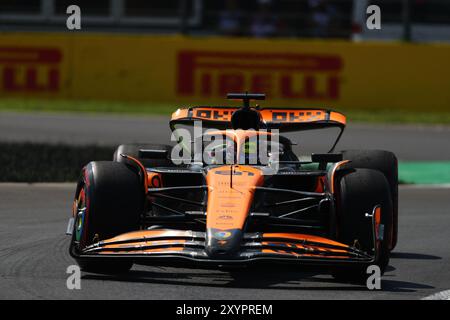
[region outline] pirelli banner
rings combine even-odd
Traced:
[[[406,110],[450,110],[450,46],[433,44],[358,43],[322,41],[234,39],[210,37],[195,38],[174,36],[121,35],[66,32],[62,33],[0,33],[0,97],[34,97],[68,99],[90,99],[157,102],[180,104],[223,104],[226,93],[248,91],[266,93],[269,101],[262,104],[274,106],[330,107],[340,109],[387,109],[392,108]]]

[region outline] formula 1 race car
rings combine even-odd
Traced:
[[[174,112],[169,125],[177,145],[140,144],[120,145],[114,154],[113,161],[97,161],[87,164],[82,170],[75,194],[72,216],[67,230],[71,236],[70,253],[84,271],[93,272],[118,273],[128,271],[134,263],[163,266],[189,265],[210,268],[280,263],[306,265],[325,265],[337,279],[348,281],[366,281],[368,265],[377,265],[383,273],[389,261],[389,256],[397,241],[398,193],[397,160],[392,152],[377,150],[352,150],[333,152],[345,128],[346,118],[340,112],[324,109],[265,108],[250,106],[250,100],[264,100],[265,94],[228,94],[229,99],[242,100],[241,107],[191,107]],[[303,149],[285,135],[289,133],[303,133],[326,128],[337,128],[337,134],[330,149],[322,153],[299,154],[294,151]],[[192,138],[190,129],[197,133]]]

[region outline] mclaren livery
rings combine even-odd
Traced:
[[[250,106],[251,100],[263,100],[264,94],[229,94],[228,98],[242,100],[242,107],[191,107],[177,110],[172,116],[170,127],[175,135],[182,128],[190,128],[200,121],[204,130],[195,139],[179,138],[176,146],[149,144],[122,145],[117,148],[112,161],[97,161],[87,164],[82,170],[76,190],[68,232],[71,236],[70,253],[84,271],[118,273],[128,271],[134,263],[165,266],[188,265],[211,268],[245,266],[262,263],[269,264],[325,265],[337,279],[361,281],[367,277],[366,270],[369,265],[378,265],[383,273],[388,263],[390,253],[397,243],[398,200],[397,159],[391,152],[379,150],[356,150],[334,151],[346,124],[346,117],[338,112],[325,109],[301,109],[263,108]],[[296,154],[287,133],[326,128],[335,127],[339,132],[331,150],[325,153]],[[192,146],[198,142],[202,148],[205,141],[214,141],[210,136],[222,137],[226,143],[218,143],[197,153]],[[185,150],[190,151],[186,160]],[[175,159],[174,155],[183,155]]]

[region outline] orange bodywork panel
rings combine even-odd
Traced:
[[[192,236],[191,232],[180,230],[172,230],[163,229],[159,230],[145,230],[126,233],[103,241],[103,246],[104,250],[99,254],[122,254],[125,252],[129,251],[130,245],[137,249],[146,246],[158,245],[161,246],[168,246],[165,248],[146,248],[138,251],[142,253],[163,252],[171,252],[182,251],[187,238]],[[125,241],[136,239],[130,244]],[[123,249],[123,251],[111,251],[114,249]],[[116,243],[118,242],[125,242],[123,243]]]
[[[147,184],[149,188],[158,188],[163,187],[161,174],[160,173],[152,172],[147,171]]]
[[[251,205],[253,201],[254,191],[254,186],[262,186],[264,179],[262,171],[252,166],[240,165],[225,165],[209,170],[206,177],[206,182],[208,186],[207,227],[220,230],[238,229],[242,230],[244,224]],[[250,130],[234,130],[232,131],[219,131],[210,134],[220,133],[227,136],[235,142],[237,146],[237,154],[238,158],[242,151],[241,149],[246,139],[252,136],[259,135],[270,135],[270,133]]]
[[[375,233],[376,239],[379,239],[380,235],[380,231],[381,217],[381,207],[379,206],[377,206],[374,211],[375,221]]]
[[[207,222],[207,228],[212,228],[221,230],[238,229],[242,229],[253,200],[255,186],[261,186],[263,183],[263,176],[260,170],[250,166],[236,165],[231,166],[221,166],[208,171],[206,179],[208,187]]]
[[[126,233],[101,242],[102,249],[97,254],[145,254],[160,253],[167,254],[186,251],[189,252],[189,242],[198,236],[201,244],[201,234],[190,231],[163,229],[158,230],[145,230]],[[257,240],[250,238],[246,240],[249,243],[256,241],[260,243],[261,247],[260,252],[264,254],[279,255],[290,255],[294,257],[322,257],[322,253],[327,253],[327,258],[345,259],[349,259],[350,255],[345,255],[350,248],[349,246],[323,237],[305,234],[287,233],[265,233]],[[294,251],[300,249],[301,253]]]
[[[263,235],[263,239],[266,238],[286,239],[286,242],[289,242],[289,239],[302,241],[303,240],[309,241],[326,244],[337,246],[342,246],[343,249],[349,247],[338,242],[318,236],[312,235],[303,234],[289,233],[264,233]]]
[[[142,238],[142,241],[145,241],[145,239],[153,239],[161,237],[165,239],[172,238],[176,238],[191,237],[192,233],[190,231],[178,230],[174,230],[160,229],[158,230],[143,230],[130,232],[123,234],[117,236],[103,241],[104,244],[120,241],[125,241],[131,239],[135,239]]]
[[[330,120],[341,123],[341,124],[345,125],[346,123],[346,119],[345,115],[342,114],[338,112],[333,111],[331,112],[330,113]]]
[[[335,164],[331,171],[330,186],[331,193],[333,193],[334,195],[335,189],[335,175],[337,170],[345,164],[350,162],[350,160],[344,160]]]
[[[306,253],[301,253],[301,254],[290,251],[277,250],[271,249],[263,249],[262,251],[263,253],[272,254],[282,254],[295,256],[312,257],[316,257],[320,256],[320,255],[312,253],[310,254]],[[327,258],[330,259],[350,259],[347,257],[341,256],[335,255],[337,256],[328,255]],[[327,248],[328,252],[332,252],[332,251],[328,249]],[[344,250],[342,251],[338,251],[344,253],[345,252]],[[301,249],[301,246],[297,247]],[[317,247],[313,249],[317,250]],[[335,249],[334,252],[338,252]],[[327,250],[322,250],[325,251]]]
[[[263,109],[260,113],[262,117],[264,122],[287,123],[297,123],[318,121],[322,121],[327,120],[327,112],[322,110],[310,109],[311,110],[301,109],[297,110],[293,109]]]
[[[296,256],[308,256],[312,257],[317,255],[317,251],[322,252],[343,253],[347,252],[348,246],[344,244],[325,238],[317,236],[304,234],[280,233],[263,233],[263,240],[266,238],[274,238],[278,240],[274,241],[266,241],[261,243],[264,245],[277,245],[286,246],[287,249],[289,248],[304,249],[312,252],[309,254],[301,253],[301,254],[288,250],[272,249],[263,249],[262,252],[264,253],[281,254],[288,254]],[[289,242],[293,240],[302,241],[307,241],[316,243],[318,245],[305,244],[299,243],[295,243]],[[330,245],[342,248],[343,249],[335,248],[325,248],[320,246],[323,245]],[[327,256],[333,258],[345,258],[345,256]],[[312,253],[313,250],[316,253]]]
[[[189,111],[188,109],[177,109],[176,111],[172,113],[171,119],[174,120],[176,120],[186,118],[188,117]]]
[[[344,126],[346,123],[346,116],[336,111],[331,111],[323,109],[295,109],[273,108],[263,108],[258,110],[261,116],[262,121],[267,124],[283,123],[286,124],[292,123],[293,124],[310,123],[322,121],[326,121]],[[225,122],[230,122],[234,111],[238,110],[238,108],[214,107],[191,107],[193,108],[179,109],[172,114],[171,121],[192,120],[199,120]]]
[[[170,249],[164,248],[145,249],[138,251],[130,251],[130,253],[136,253],[140,254],[151,253],[160,253],[169,254],[183,251],[184,250],[183,246],[179,246],[181,247],[171,247]],[[127,251],[110,251],[106,250],[101,252],[98,254],[112,255],[116,254],[117,255],[122,255],[126,254]]]

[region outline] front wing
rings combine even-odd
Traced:
[[[107,240],[97,242],[87,247],[80,253],[70,252],[76,258],[90,258],[94,259],[103,258],[122,258],[143,261],[147,264],[167,264],[181,260],[186,260],[199,265],[246,265],[255,262],[271,262],[313,264],[330,264],[334,265],[355,263],[364,264],[370,264],[375,261],[378,253],[378,245],[374,230],[374,246],[372,252],[364,252],[354,247],[322,237],[304,234],[290,233],[248,233],[244,234],[240,250],[230,257],[218,259],[209,257],[205,250],[205,233],[187,230],[158,229],[154,230],[144,230],[126,233]]]

